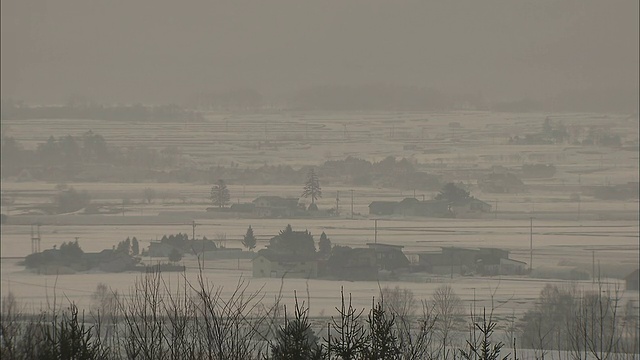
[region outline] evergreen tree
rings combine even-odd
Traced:
[[[253,230],[251,226],[249,226],[245,235],[242,242],[244,246],[250,250],[251,250],[256,247],[256,243],[257,241],[254,235]]]
[[[326,255],[330,254],[331,250],[331,242],[330,240],[325,233],[324,231],[320,236],[319,242],[318,244],[319,252]]]
[[[131,241],[132,253],[135,257],[135,255],[139,255],[139,245],[138,241],[136,237],[133,237]]]
[[[216,185],[212,186],[210,197],[213,204],[218,206],[222,208],[230,202],[230,193],[224,181],[223,180],[219,180]]]
[[[280,231],[279,235],[276,236],[271,239],[268,248],[276,252],[280,253],[296,255],[315,255],[315,245],[312,234],[308,231],[293,231],[291,225],[287,225],[285,229]]]
[[[118,252],[129,254],[130,254],[131,246],[131,241],[129,237],[127,237],[126,240],[124,240],[118,243],[116,250]]]
[[[317,208],[314,201],[321,197],[322,197],[322,193],[318,178],[313,168],[311,168],[308,174],[308,177],[305,184],[302,195],[303,198],[311,197],[312,203],[309,208]]]

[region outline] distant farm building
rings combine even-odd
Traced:
[[[394,245],[377,243],[368,243],[367,246],[375,252],[377,266],[381,270],[385,270],[394,271],[409,266],[410,262],[402,251],[403,246]]]
[[[285,198],[278,196],[261,196],[252,201],[255,205],[254,212],[258,217],[274,218],[275,217],[290,217],[295,216],[298,211],[298,198]]]
[[[444,217],[467,216],[491,211],[492,206],[486,202],[473,198],[462,203],[450,203],[445,200],[429,200],[423,201],[413,198],[406,198],[399,202],[391,201],[375,201],[369,204],[369,214],[374,215],[393,215],[406,216],[429,217]]]
[[[524,274],[526,270],[526,263],[509,258],[509,251],[495,248],[471,248],[443,247],[440,252],[429,252],[419,254],[419,264],[424,267],[426,271],[436,274],[462,274],[477,273],[483,275],[517,275]]]
[[[471,198],[470,200],[460,203],[454,203],[450,205],[450,209],[454,217],[473,217],[482,213],[486,213],[491,211],[492,207],[489,203],[483,201],[475,198]]]

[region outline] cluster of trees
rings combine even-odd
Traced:
[[[0,119],[7,120],[50,119],[82,119],[136,122],[149,121],[153,122],[182,121],[194,122],[199,121],[204,121],[203,115],[199,112],[184,109],[175,104],[154,106],[147,106],[140,104],[106,106],[108,105],[93,104],[82,101],[70,101],[67,105],[57,106],[29,106],[23,103],[8,99],[1,101],[0,110]]]
[[[27,268],[40,270],[49,266],[58,267],[65,267],[77,271],[85,271],[96,268],[99,268],[104,271],[121,271],[132,269],[140,259],[135,257],[139,252],[139,243],[135,237],[132,239],[128,238],[118,243],[113,249],[113,251],[104,251],[100,253],[85,253],[80,246],[78,240],[66,242],[62,243],[59,248],[48,249],[41,252],[31,254],[25,257],[24,264]],[[108,266],[111,262],[119,263],[114,266]]]
[[[131,238],[127,237],[126,239],[118,243],[116,247],[116,252],[121,252],[130,255],[136,256],[140,254],[139,242],[138,241],[136,237]]]
[[[101,180],[99,172],[95,173],[95,168],[105,168],[105,163],[112,166],[107,169],[110,173],[115,171],[114,167],[128,168],[133,167],[148,169],[160,169],[169,168],[177,165],[181,157],[181,152],[176,146],[170,145],[161,150],[144,147],[135,147],[121,148],[109,145],[102,136],[88,131],[80,136],[67,135],[58,138],[51,136],[44,142],[38,144],[35,150],[27,150],[16,140],[12,137],[2,137],[1,154],[2,178],[20,176],[23,171],[27,170],[30,177],[40,180],[54,180],[59,181],[80,179],[91,180]]]
[[[592,145],[614,147],[620,147],[622,144],[622,139],[620,135],[610,133],[608,129],[596,127],[589,127],[586,133],[581,136],[579,134],[582,127],[576,126],[572,126],[568,129],[561,121],[554,121],[548,116],[543,123],[541,131],[537,133],[527,134],[523,136],[518,135],[509,138],[509,143],[519,145],[535,145],[554,144],[571,143],[575,145]]]
[[[33,269],[40,267],[40,266],[53,265],[57,264],[71,267],[80,270],[84,270],[84,264],[82,264],[82,256],[85,254],[77,240],[75,241],[64,242],[60,245],[60,249],[56,249],[55,251],[44,251],[27,255],[24,260],[24,266]]]
[[[311,168],[308,173],[301,196],[305,198],[311,198],[311,204],[308,210],[318,210],[317,206],[315,202],[317,199],[322,197],[322,192],[317,174],[315,172],[314,168]],[[210,199],[213,204],[221,209],[230,203],[231,195],[225,181],[220,179],[215,185],[213,185],[210,191]]]
[[[225,292],[200,276],[193,283],[184,277],[179,285],[183,291],[164,297],[166,282],[160,272],[149,272],[139,277],[127,297],[110,290],[100,283],[92,296],[93,304],[86,319],[73,303],[65,310],[54,308],[44,309],[41,316],[31,317],[21,312],[22,308],[10,292],[3,297],[0,325],[3,337],[0,347],[0,357],[11,359],[53,358],[76,359],[121,359],[128,358],[157,359],[350,359],[472,359],[479,360],[520,359],[522,348],[532,349],[535,358],[584,359],[635,359],[640,349],[637,307],[630,303],[620,307],[619,295],[600,285],[594,292],[583,293],[550,285],[543,289],[533,309],[529,310],[517,324],[498,324],[491,310],[470,308],[466,313],[464,303],[449,285],[438,287],[429,299],[417,300],[409,289],[384,287],[368,309],[353,306],[350,295],[341,294],[329,322],[318,325],[310,320],[308,302],[300,301],[295,293],[293,310],[282,304],[282,294],[277,295],[271,303],[262,293],[249,291],[249,283],[240,281],[235,291]]]
[[[572,358],[583,358],[592,357],[598,359],[616,358],[616,356],[626,354],[637,354],[640,350],[640,324],[637,307],[631,300],[622,305],[619,291],[605,286],[599,281],[595,290],[591,292],[579,292],[575,286],[561,287],[549,284],[542,290],[534,308],[527,311],[519,322],[520,342],[521,346],[535,351],[536,358],[543,358],[551,352],[559,350],[569,352]]]
[[[80,136],[49,137],[46,142],[39,143],[35,150],[25,149],[14,137],[3,137],[0,150],[2,177],[21,177],[27,180],[66,181],[135,181],[153,180],[160,182],[184,182],[209,181],[213,178],[232,178],[242,184],[290,184],[301,183],[307,180],[311,170],[322,174],[325,182],[335,182],[359,186],[370,185],[408,189],[433,190],[441,186],[439,176],[418,171],[413,163],[405,158],[397,159],[392,155],[380,161],[373,162],[349,156],[343,160],[330,160],[314,168],[307,166],[297,169],[287,165],[264,165],[257,168],[240,168],[236,166],[219,166],[208,169],[188,168],[180,168],[180,162],[183,157],[181,150],[173,144],[161,149],[140,146],[120,148],[109,144],[102,135],[88,131]]]
[[[270,239],[267,248],[272,251],[282,254],[298,256],[313,256],[317,255],[315,242],[312,235],[308,230],[300,231],[293,230],[291,225],[289,224],[275,236]],[[323,255],[329,255],[332,250],[332,244],[330,238],[323,231],[319,237],[318,246],[318,254]],[[256,239],[252,227],[249,226],[242,242],[245,247],[251,250],[256,247]]]
[[[445,200],[449,203],[454,204],[464,204],[470,201],[473,197],[471,196],[469,191],[465,190],[462,186],[458,186],[453,183],[446,183],[440,191],[435,197],[435,200]]]

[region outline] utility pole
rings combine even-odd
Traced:
[[[577,221],[580,221],[581,211],[581,199],[582,198],[578,197],[578,210]]]
[[[495,200],[495,205],[494,218],[497,219],[498,205],[498,200]]]
[[[196,223],[194,219],[192,222],[192,240],[195,240],[195,229],[197,224]]]
[[[336,196],[336,216],[339,216],[339,191],[338,189]]]
[[[595,250],[592,250],[592,283],[595,283]]]
[[[352,189],[350,190],[351,194],[351,219],[355,218],[354,217],[354,190]]]
[[[530,217],[530,255],[529,272],[533,271],[532,270],[533,249],[533,217]]]
[[[377,225],[378,219],[374,219],[374,243],[378,244],[377,243]]]
[[[41,240],[40,235],[40,224],[36,224],[37,232],[34,233],[34,225],[31,225],[31,241],[32,253],[39,253],[40,251],[40,244]]]

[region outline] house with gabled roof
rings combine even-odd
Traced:
[[[392,271],[407,267],[409,266],[410,262],[403,252],[403,246],[379,243],[367,243],[368,248],[374,250],[376,257],[376,263],[379,269]]]

